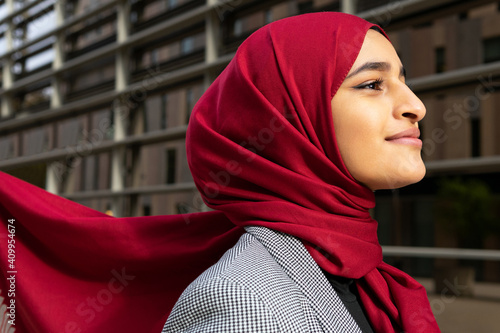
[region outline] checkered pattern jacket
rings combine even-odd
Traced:
[[[234,247],[227,251],[221,259],[191,283],[181,296],[174,307],[163,329],[163,333],[200,332],[229,332],[240,333],[253,332],[257,333],[272,332],[296,333],[317,332],[339,332],[352,333],[361,331],[326,278],[301,242],[295,237],[262,227],[247,227],[246,232]]]

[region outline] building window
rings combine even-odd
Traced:
[[[14,147],[13,142],[11,138],[3,138],[1,139],[0,140],[0,160],[2,160],[10,158],[14,156]]]
[[[468,19],[468,12],[462,12],[460,13],[459,14],[459,20],[462,20],[463,21]]]
[[[94,168],[95,175],[93,178],[93,182],[92,189],[94,190],[98,190],[99,188],[99,184],[100,166],[100,155],[95,155],[93,168]]]
[[[49,149],[49,140],[47,130],[47,128],[37,128],[30,130],[24,134],[23,138],[24,144],[24,148],[23,150],[25,155],[32,155],[41,153]]]
[[[298,7],[299,13],[308,13],[313,11],[313,1],[302,1],[298,3]]]
[[[480,125],[480,121],[479,117],[471,117],[470,121],[471,127],[471,156],[474,157],[479,157],[481,154],[481,146]]]
[[[143,216],[150,216],[151,214],[151,197],[149,196],[145,196],[141,198],[143,199],[142,200]]]
[[[187,37],[181,40],[181,53],[184,54],[188,54],[194,51],[194,38],[192,37]]]
[[[269,10],[266,10],[264,14],[265,14],[265,24],[271,23],[273,20],[272,10],[271,9],[267,9]]]
[[[174,149],[168,149],[166,152],[166,182],[167,184],[171,184],[175,183],[176,169],[176,150]]]
[[[414,28],[419,29],[428,28],[433,26],[434,22],[432,21],[426,21],[421,23],[420,23],[414,26]]]
[[[81,123],[79,119],[68,119],[63,122],[59,125],[60,129],[59,134],[59,138],[58,147],[62,148],[63,147],[72,146],[76,145],[81,138],[82,132],[82,128]]]
[[[130,23],[134,24],[138,22],[138,13],[134,11],[130,13]]]
[[[114,110],[110,110],[108,114],[109,114],[109,126],[106,128],[105,126],[105,138],[108,140],[112,140],[114,137],[114,126],[115,112]]]
[[[237,37],[241,36],[243,33],[243,22],[241,18],[234,20],[234,24],[233,33],[235,37]]]
[[[177,6],[178,5],[178,1],[176,0],[168,0],[168,8],[171,9]]]
[[[148,125],[149,118],[148,113],[148,108],[145,106],[148,105],[144,102],[141,102],[140,106],[139,111],[142,115],[143,119],[143,131],[146,132],[150,131],[150,129]]]
[[[192,88],[188,88],[187,90],[186,88],[186,123],[189,123],[189,119],[193,108],[195,103],[193,90]]]
[[[153,65],[157,65],[159,60],[159,54],[158,49],[154,48],[156,49],[151,50],[150,56],[151,58],[151,64]]]
[[[483,42],[483,62],[486,63],[492,62],[500,60],[500,36],[492,38],[486,39]]]
[[[445,54],[445,49],[444,47],[440,47],[435,49],[435,69],[436,73],[441,73],[446,71]]]
[[[96,190],[98,187],[98,161],[96,155],[89,155],[82,160],[82,164],[81,181],[83,191],[87,191]]]
[[[161,94],[161,125],[160,123],[161,129],[166,129],[168,126],[168,96],[167,94],[163,94],[162,96]]]

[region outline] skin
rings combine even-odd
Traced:
[[[418,122],[425,116],[426,110],[424,105],[405,83],[404,69],[395,50],[389,41],[381,34],[373,30],[369,30],[356,60],[346,78],[331,101],[333,119],[338,147],[346,167],[354,178],[372,190],[399,188],[419,181],[425,176],[425,167],[421,157],[422,142],[417,137]]]

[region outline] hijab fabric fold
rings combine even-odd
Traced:
[[[112,218],[50,194],[4,174],[0,174],[0,213],[5,230],[9,219],[15,218],[17,224],[18,292],[16,296],[19,324],[17,332],[63,332],[73,323],[84,332],[133,331],[153,332],[160,330],[178,296],[192,280],[221,256],[241,235],[244,226],[257,225],[290,234],[300,239],[321,268],[335,275],[356,279],[361,300],[375,332],[439,332],[423,287],[406,274],[382,262],[382,252],[377,237],[377,222],[370,217],[369,211],[375,204],[373,192],[355,180],[345,167],[336,144],[332,113],[330,102],[355,61],[367,31],[374,25],[357,17],[345,14],[324,12],[293,17],[272,23],[258,30],[241,45],[234,58],[198,102],[192,112],[186,140],[188,161],[195,182],[206,204],[216,211],[182,216],[164,216],[129,218]],[[8,258],[3,251],[0,259],[3,278],[0,282],[1,296],[5,297]],[[88,297],[100,300],[107,304],[98,303],[100,311],[87,304]]]

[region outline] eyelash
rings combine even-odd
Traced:
[[[358,89],[364,89],[377,90],[381,90],[381,88],[380,87],[383,82],[384,81],[380,78],[373,81],[366,83],[364,83],[353,88]],[[368,87],[373,85],[377,86],[374,88],[370,88]]]

